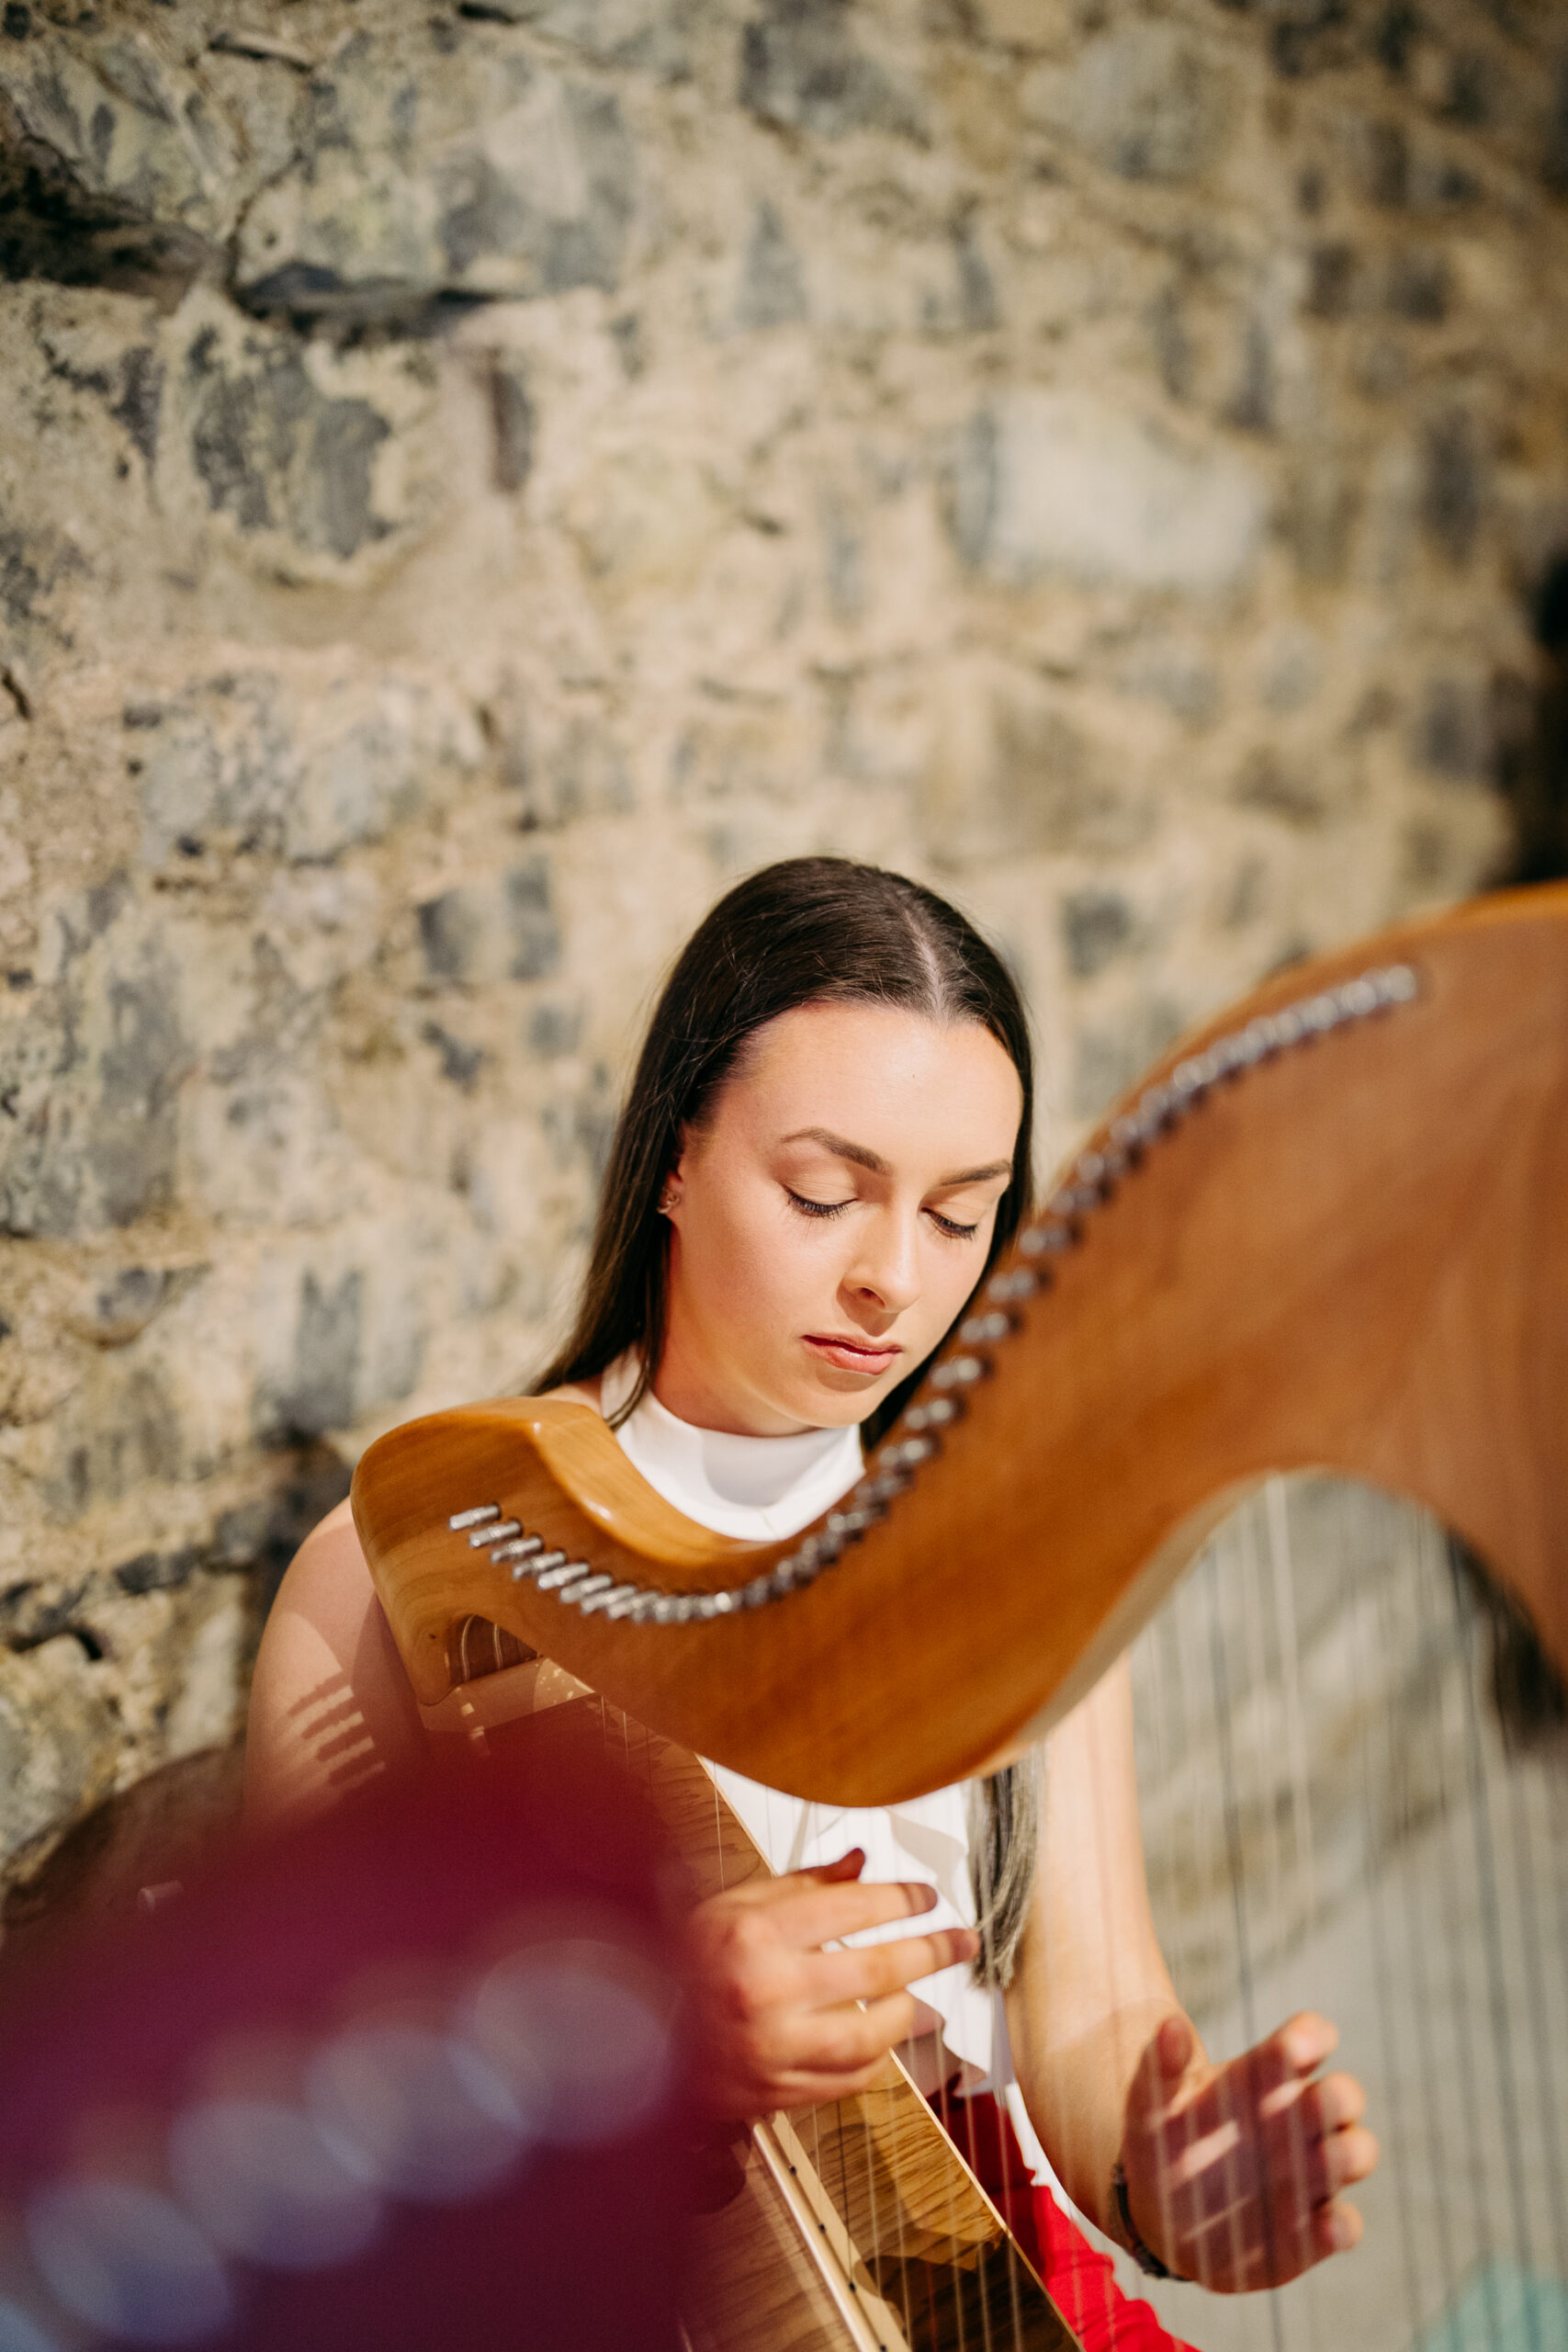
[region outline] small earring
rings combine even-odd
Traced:
[[[675,1207],[679,1205],[679,1194],[673,1186],[666,1186],[658,1203],[658,1213],[668,1216]]]

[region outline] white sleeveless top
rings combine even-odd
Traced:
[[[809,1524],[860,1479],[863,1465],[858,1430],[852,1426],[770,1440],[700,1430],[673,1417],[649,1392],[615,1432],[624,1452],[648,1483],[684,1514],[718,1532],[752,1540],[784,1539]],[[721,1792],[776,1872],[824,1865],[857,1846],[865,1850],[864,1882],[919,1882],[937,1889],[938,1905],[919,1921],[900,1919],[848,1939],[856,1944],[877,1942],[928,1929],[976,1923],[968,1864],[968,1791],[964,1783],[886,1808],[854,1808],[807,1802],[769,1789],[725,1767],[713,1767]],[[945,2049],[964,2066],[965,2091],[990,2088],[1004,2096],[1013,2078],[1000,1995],[976,1984],[965,1962],[920,1981],[910,1989],[939,2018]],[[629,1395],[637,1372],[629,1354],[613,1363],[602,1379],[602,1408],[608,1418]],[[1028,2124],[1015,2089],[1008,2103],[1017,2121]],[[1030,2130],[1024,2153],[1035,2158],[1039,2145]]]

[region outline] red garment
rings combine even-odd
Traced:
[[[1193,2352],[1193,2348],[1167,2331],[1147,2301],[1127,2299],[1116,2284],[1111,2259],[1097,2250],[1048,2189],[1032,2183],[1007,2111],[988,2093],[958,2099],[939,2091],[931,2101],[939,2118],[998,2210],[1085,2352]]]

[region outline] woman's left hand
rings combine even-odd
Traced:
[[[1179,2015],[1166,2018],[1145,2048],[1128,2094],[1122,2157],[1133,2220],[1142,2238],[1173,2271],[1217,2291],[1233,2292],[1281,2285],[1325,2257],[1357,2245],[1362,2229],[1360,2214],[1339,2199],[1340,2190],[1369,2175],[1377,2161],[1377,2143],[1360,2124],[1366,2097],[1359,2084],[1347,2073],[1316,2074],[1337,2046],[1337,2031],[1315,2013],[1298,2013],[1264,2042],[1222,2067],[1208,2063],[1190,2022]]]

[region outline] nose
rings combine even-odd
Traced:
[[[863,1316],[868,1309],[890,1321],[912,1306],[920,1295],[917,1218],[889,1208],[859,1226],[856,1254],[844,1273],[843,1289]]]

